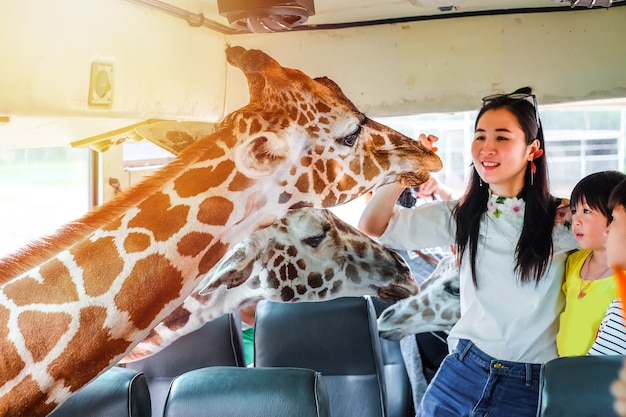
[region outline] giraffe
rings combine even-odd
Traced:
[[[145,340],[138,344],[121,362],[128,362],[142,359],[165,348],[179,338],[199,328],[207,322],[262,299],[280,302],[320,301],[349,296],[372,295],[390,301],[418,293],[419,289],[406,262],[395,252],[386,248],[335,216],[328,210],[304,208],[290,211],[282,218],[267,228],[259,229],[231,249],[212,272],[207,294],[196,290],[171,314],[153,329]]]
[[[410,334],[435,331],[448,330],[457,322],[461,315],[460,300],[460,277],[455,255],[449,255],[439,261],[437,267],[432,273],[420,286],[420,293],[401,300],[385,309],[378,318],[377,323],[380,336],[392,340],[399,340]]]
[[[259,228],[272,223],[289,209],[308,206],[327,207],[346,202],[375,187],[395,180],[407,185],[423,183],[432,171],[441,169],[441,159],[415,141],[365,117],[330,79],[313,79],[298,70],[286,68],[261,51],[228,46],[225,59],[247,76],[251,102],[226,116],[215,132],[186,147],[174,161],[142,182],[45,238],[0,261],[0,415],[40,417],[49,414],[80,388],[119,361],[186,298],[232,246]]]

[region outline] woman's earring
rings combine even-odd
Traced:
[[[536,165],[534,162],[534,158],[538,158],[542,156],[543,155],[543,151],[542,149],[538,149],[532,156],[530,160],[529,159],[530,167],[530,177],[531,186],[533,185],[534,181],[534,175],[536,172]]]

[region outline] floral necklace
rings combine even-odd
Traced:
[[[496,218],[498,218],[505,213],[510,213],[516,216],[522,216],[524,209],[524,201],[516,197],[508,198],[495,195],[490,189],[489,192],[489,199],[487,205],[487,212],[491,214]]]

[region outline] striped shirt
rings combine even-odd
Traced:
[[[626,355],[626,330],[622,305],[619,298],[611,302],[603,319],[600,325],[596,339],[589,351],[588,355]]]

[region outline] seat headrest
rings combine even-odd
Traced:
[[[79,416],[106,417],[151,417],[151,402],[146,379],[142,373],[118,367],[114,367],[105,372],[85,386],[50,415],[50,417],[72,417]]]
[[[615,416],[613,409],[613,398],[609,390],[609,386],[618,376],[619,371],[625,356],[615,355],[606,356],[585,356],[563,357],[552,360],[543,365],[541,383],[540,411],[537,417],[554,417],[599,416],[608,417]]]
[[[262,301],[257,306],[255,329],[255,365],[260,366],[293,366],[294,362],[300,367],[318,370],[325,375],[356,375],[381,373],[381,369],[376,369],[376,364],[383,361],[374,358],[381,355],[374,308],[370,299],[365,297],[346,297],[323,302],[299,303],[291,304]],[[303,352],[302,346],[315,346],[315,349],[307,349]]]
[[[194,417],[199,416],[246,417],[252,416],[261,417],[330,417],[328,395],[321,374],[310,369],[288,368],[247,368],[225,367],[209,367],[188,372],[174,379],[166,403],[164,417]]]
[[[149,380],[156,378],[172,378],[190,370],[211,366],[245,366],[245,360],[243,352],[243,342],[241,334],[241,325],[239,312],[230,314],[226,314],[217,319],[207,323],[197,330],[182,337],[161,351],[147,358],[126,364],[127,368],[143,372]]]

